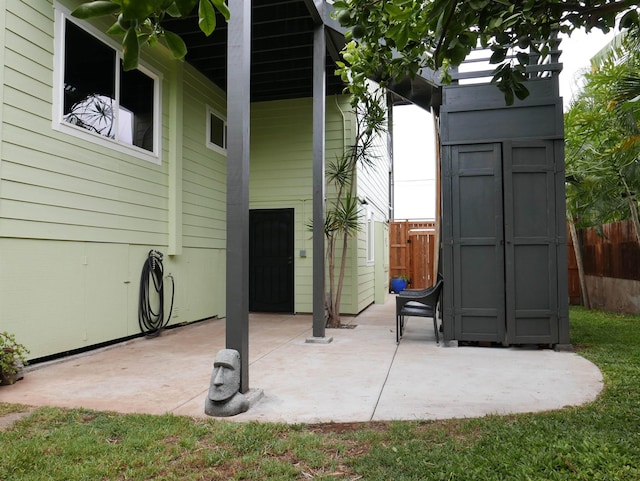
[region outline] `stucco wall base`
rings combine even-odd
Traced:
[[[592,307],[608,311],[633,314],[640,313],[640,281],[596,276],[586,276],[587,286]]]

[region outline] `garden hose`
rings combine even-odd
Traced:
[[[142,333],[149,337],[153,337],[157,336],[170,320],[173,308],[175,288],[174,280],[170,273],[167,277],[171,279],[172,285],[171,302],[169,314],[165,321],[164,316],[164,284],[163,263],[162,265],[163,254],[156,250],[150,250],[143,266],[141,275],[138,316],[139,324]],[[156,294],[154,297],[157,301],[158,306],[156,310],[153,309],[150,288],[152,282]]]

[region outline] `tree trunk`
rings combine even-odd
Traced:
[[[343,249],[341,257],[341,261],[340,270],[337,289],[336,296],[335,308],[334,323],[331,327],[335,327],[337,328],[341,326],[340,309],[341,298],[345,272],[346,267],[346,263],[348,242],[348,236],[345,231],[343,239]]]
[[[635,194],[631,192],[629,187],[627,183],[622,175],[619,176],[624,186],[626,198],[629,206],[632,222],[634,226],[636,237],[636,241],[640,247],[640,223],[638,211],[638,205],[636,199]]]
[[[577,263],[578,272],[584,308],[591,309],[590,299],[586,283],[586,278],[584,272],[584,267],[582,255],[581,245],[578,237],[576,228],[572,218],[568,214],[567,217],[568,222],[575,255]]]
[[[327,313],[328,317],[327,322],[327,326],[331,327],[334,321],[333,320],[335,314],[334,291],[334,284],[335,252],[335,235],[328,239],[327,255],[328,261],[329,287],[329,291],[327,296],[325,296],[327,307]]]
[[[631,218],[634,226],[636,237],[636,241],[640,247],[640,223],[638,211],[638,206],[635,197],[628,193],[627,197],[631,213]]]

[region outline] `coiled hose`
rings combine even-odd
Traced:
[[[169,274],[172,282],[171,304],[169,314],[165,321],[164,316],[164,302],[163,263],[162,265],[163,254],[156,250],[150,250],[143,266],[141,275],[138,316],[139,324],[142,333],[149,337],[153,337],[157,336],[170,320],[173,308],[175,285],[173,277]],[[156,311],[153,309],[150,293],[150,286],[152,282],[154,287],[158,306]]]

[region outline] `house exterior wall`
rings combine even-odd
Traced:
[[[31,3],[11,0],[1,6],[5,26],[2,49],[2,113],[0,133],[0,330],[9,330],[30,349],[32,359],[92,345],[138,333],[137,307],[140,272],[150,248],[168,253],[170,238],[180,234],[179,256],[165,256],[164,268],[175,277],[176,289],[173,322],[187,322],[225,313],[223,280],[225,267],[225,157],[205,147],[205,104],[224,111],[224,94],[190,67],[173,61],[161,47],[145,53],[142,61],[161,75],[162,146],[159,165],[52,129],[54,58],[54,10],[52,2]],[[177,126],[169,114],[174,107],[183,113],[184,126]],[[177,172],[173,162],[181,163]]]
[[[0,105],[0,330],[10,331],[31,350],[31,360],[139,334],[138,311],[140,272],[151,248],[164,252],[164,272],[175,278],[175,297],[171,324],[191,322],[214,316],[225,317],[226,179],[226,156],[206,147],[207,106],[226,114],[226,95],[188,64],[174,61],[161,45],[143,52],[142,62],[161,77],[161,148],[157,163],[54,129],[55,3],[9,0],[0,6]],[[312,312],[312,242],[308,224],[312,216],[312,99],[301,99],[251,104],[251,208],[295,208],[295,311]],[[360,239],[350,254],[343,312],[356,313],[374,300],[373,265],[363,265]],[[352,137],[353,122],[346,97],[327,98],[326,159],[339,155]],[[165,313],[170,307],[170,281],[165,279]],[[376,213],[376,237],[380,236],[382,217]],[[63,5],[72,10],[80,1],[63,0]],[[96,27],[103,33],[109,24],[97,22]],[[377,188],[364,187],[376,195],[381,195]],[[364,289],[358,282],[366,278]]]
[[[328,166],[342,156],[344,152],[354,144],[356,135],[356,118],[347,97],[327,99],[326,108],[327,119],[332,118],[334,122],[327,122],[326,137],[326,144],[335,146],[330,153],[327,147],[326,158],[326,165]],[[358,243],[358,236],[349,240],[345,266],[345,270],[340,309],[341,314],[355,314],[359,312],[357,306],[357,275],[359,250]],[[342,256],[342,237],[337,241],[335,257],[336,262],[335,269],[335,290],[338,286],[340,271],[340,263]],[[335,186],[328,183],[326,189],[327,204],[326,209],[330,209],[336,195]],[[325,280],[327,287],[329,291],[329,274],[328,269]]]
[[[294,273],[295,277],[295,312],[312,312],[312,248],[310,225],[312,217],[312,98],[254,103],[251,107],[250,209],[293,208],[295,213]],[[342,314],[356,314],[373,302],[384,302],[387,276],[384,270],[388,256],[387,251],[376,250],[374,262],[367,262],[366,207],[373,212],[375,221],[374,235],[381,240],[374,241],[374,246],[384,249],[389,195],[388,179],[389,173],[389,153],[384,135],[376,145],[375,154],[380,160],[373,169],[359,170],[357,183],[358,195],[362,198],[367,197],[369,205],[363,206],[361,218],[363,230],[350,241],[341,306]],[[346,96],[326,98],[326,158],[328,163],[340,155],[346,147],[353,144],[355,136],[355,118]],[[329,185],[326,195],[330,200],[334,193]],[[375,275],[382,265],[382,275]]]
[[[312,216],[312,98],[254,103],[251,107],[251,156],[250,179],[250,209],[293,208],[295,213],[295,246],[294,250],[295,312],[312,312],[312,261],[313,250],[310,226]],[[345,146],[352,143],[353,116],[346,96],[326,98],[326,158],[328,163],[341,154]],[[357,238],[353,248],[349,250],[349,259],[341,310],[345,313],[358,313],[358,287],[352,280],[356,278],[359,252]],[[327,196],[331,197],[332,191],[328,187]]]
[[[292,100],[255,103],[251,105],[251,120],[250,189],[250,209],[277,209],[290,208],[294,209],[294,277],[295,281],[294,304],[294,312],[312,312],[312,250],[311,233],[307,227],[312,217],[312,116],[312,104],[310,98]]]
[[[366,227],[358,233],[357,278],[356,289],[357,313],[374,302],[383,302],[388,292],[388,228],[389,213],[391,156],[387,132],[378,135],[371,153],[372,165],[368,166],[359,165],[358,169],[357,186],[358,197],[367,201],[362,207],[363,225],[366,225],[368,216],[372,216],[374,224],[373,230],[369,231]],[[368,258],[369,235],[373,235],[373,263]],[[384,251],[379,251],[378,246],[380,242],[387,247]]]

